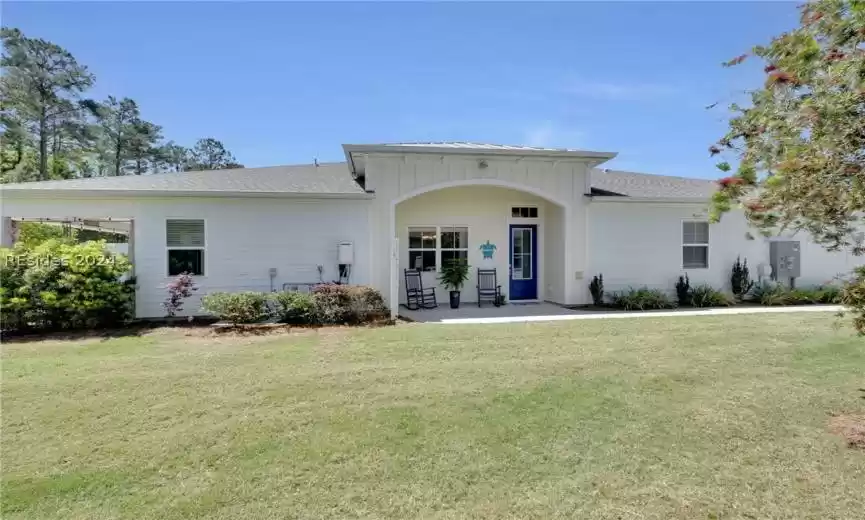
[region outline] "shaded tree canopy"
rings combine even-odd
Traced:
[[[96,81],[92,73],[67,50],[46,40],[26,37],[18,28],[0,28],[3,50],[0,60],[3,69],[0,78],[0,182],[19,182],[62,178],[178,172],[194,169],[217,169],[242,167],[221,142],[213,138],[200,139],[191,150],[172,141],[163,142],[163,127],[143,118],[138,104],[131,98],[110,96],[102,102],[83,97]]]
[[[219,169],[242,168],[242,165],[236,162],[234,157],[224,146],[221,142],[213,138],[208,137],[197,141],[194,147],[189,151],[187,169],[190,170],[210,170]]]
[[[750,105],[733,104],[728,133],[709,150],[712,155],[732,154],[738,164],[735,172],[726,160],[717,165],[728,176],[719,180],[720,189],[713,198],[712,217],[717,220],[734,206],[742,206],[749,221],[767,234],[782,229],[804,229],[829,250],[849,247],[857,254],[863,253],[861,229],[865,210],[865,0],[819,0],[801,6],[800,26],[775,38],[766,45],[755,47],[751,53],[737,57],[724,65],[733,66],[754,58],[764,61],[765,84],[750,93]]]

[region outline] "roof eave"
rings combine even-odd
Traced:
[[[8,196],[30,198],[75,197],[97,198],[156,197],[194,197],[225,198],[229,197],[242,198],[290,198],[313,199],[346,199],[367,200],[375,198],[374,193],[365,192],[353,193],[325,193],[303,192],[262,192],[240,191],[191,191],[169,190],[123,190],[89,189],[16,189],[0,188],[0,197]]]
[[[616,195],[618,196],[585,195],[595,202],[609,202],[632,203],[672,203],[695,204],[707,204],[711,201],[709,197],[639,197]]]
[[[604,152],[569,150],[502,149],[463,148],[449,147],[396,145],[344,144],[343,148],[350,165],[353,161],[351,157],[352,153],[386,153],[390,154],[401,153],[433,154],[438,155],[480,155],[487,156],[546,157],[553,158],[590,159],[595,166],[612,159],[619,155],[615,152]]]

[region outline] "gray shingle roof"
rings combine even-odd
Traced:
[[[155,174],[151,175],[87,178],[0,185],[0,191],[17,190],[132,191],[145,192],[214,192],[262,194],[267,193],[281,193],[341,195],[362,195],[366,192],[353,178],[346,163],[321,163],[317,165],[301,165]]]
[[[353,179],[346,162],[314,165],[302,165],[160,174],[137,176],[103,177],[23,183],[0,185],[0,192],[18,190],[65,190],[98,192],[103,191],[160,192],[204,192],[234,194],[296,194],[350,196],[354,195],[361,196],[367,192]],[[709,198],[716,188],[716,182],[709,180],[666,176],[610,170],[605,171],[594,169],[592,173],[591,185],[595,194],[647,198]]]
[[[629,197],[650,198],[690,199],[703,198],[708,199],[717,188],[716,182],[711,180],[668,176],[611,170],[605,171],[594,169],[591,176],[591,186],[598,195],[620,195]]]

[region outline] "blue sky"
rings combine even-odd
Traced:
[[[577,148],[620,152],[611,167],[663,174],[704,177],[717,176],[706,150],[725,130],[725,109],[704,110],[709,103],[730,100],[738,91],[761,84],[761,65],[755,62],[727,70],[719,64],[797,25],[796,3],[465,3],[148,3],[106,2],[24,3],[2,2],[2,25],[20,27],[28,36],[45,38],[67,48],[97,76],[91,97],[128,96],[138,100],[144,117],[163,126],[166,137],[188,145],[203,135],[221,139],[247,167],[343,159],[340,143],[458,140]]]

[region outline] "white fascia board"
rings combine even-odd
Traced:
[[[26,198],[116,198],[155,197],[194,197],[217,198],[229,197],[240,198],[288,198],[311,199],[344,199],[367,200],[375,198],[374,193],[316,193],[272,192],[218,191],[175,191],[153,190],[92,190],[70,189],[65,190],[57,189],[0,189],[0,197]]]
[[[665,198],[653,197],[608,196],[588,196],[592,202],[617,203],[670,203],[693,204],[709,204],[710,198],[678,197],[669,197]]]

